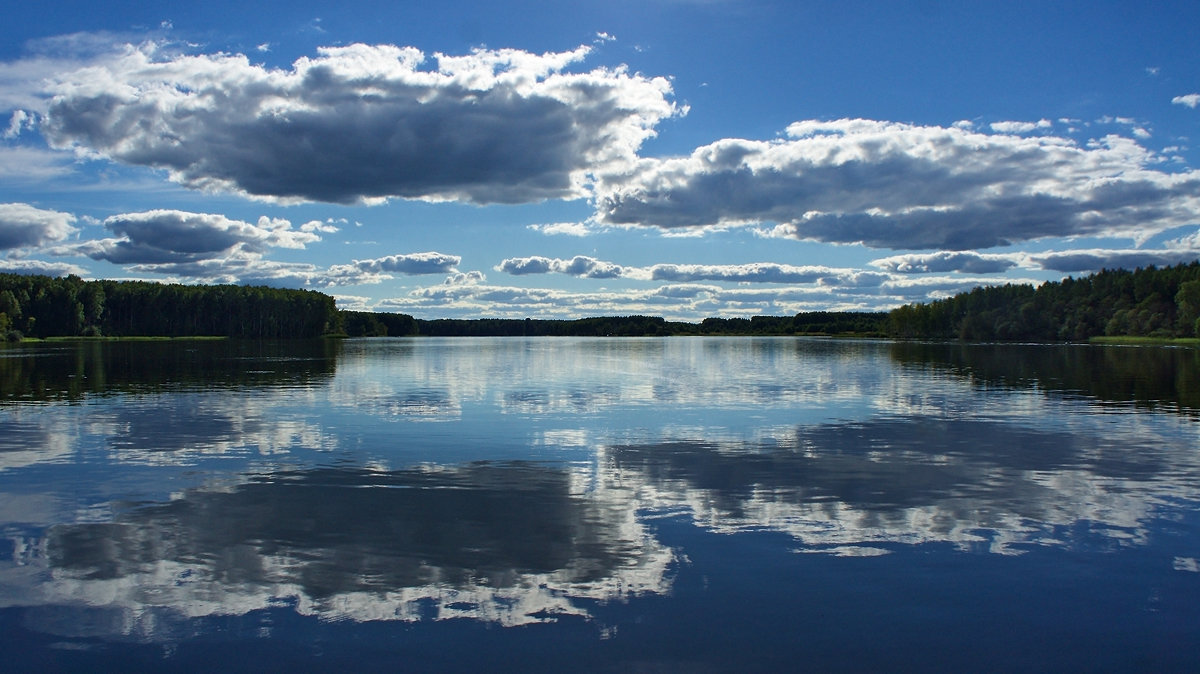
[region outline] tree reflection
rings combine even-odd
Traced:
[[[40,401],[75,401],[90,395],[176,391],[183,389],[251,388],[310,385],[328,381],[335,373],[338,343],[327,340],[294,340],[286,342],[233,340],[212,341],[81,341],[0,348],[0,403]]]
[[[983,386],[999,386],[1024,389],[1034,388],[1064,394],[1077,394],[1108,402],[1133,403],[1140,407],[1183,411],[1191,415],[1200,413],[1200,349],[1069,345],[1009,345],[991,344],[896,342],[889,347],[892,358],[905,366],[928,367],[967,378]]]

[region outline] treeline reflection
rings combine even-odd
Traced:
[[[285,341],[221,340],[184,342],[72,342],[0,348],[0,402],[73,401],[88,396],[190,389],[318,386],[333,379],[340,359],[363,368],[361,343],[351,347],[333,340]],[[801,338],[793,340],[794,354],[786,356],[802,367],[835,367],[838,362],[860,362],[865,354],[883,351],[902,366],[931,368],[957,375],[986,386],[1059,392],[1156,409],[1200,413],[1200,349],[1066,345],[1018,345],[935,342],[854,343]],[[571,405],[573,410],[620,402],[641,389],[639,380],[621,381],[621,370],[663,349],[643,341],[603,340],[588,342],[582,354],[568,350],[573,362],[555,361],[563,350],[542,341],[534,352],[520,340],[490,339],[482,350],[446,347],[447,342],[428,337],[416,341],[396,340],[370,357],[384,359],[367,365],[394,369],[395,359],[420,355],[425,362],[433,354],[445,360],[436,377],[455,391],[488,389],[496,384],[487,380],[494,365],[480,354],[502,359],[535,354],[553,359],[547,363],[533,362],[550,376],[541,386],[503,393],[515,412],[534,406],[540,411]],[[645,390],[658,403],[712,402],[735,396],[756,395],[758,403],[821,394],[810,372],[784,380],[754,379],[758,372],[741,370],[748,363],[773,367],[783,341],[751,338],[716,339],[713,343],[685,348],[692,366],[703,363],[703,369],[678,371]],[[441,399],[419,403],[425,414],[460,407],[452,392],[442,391]],[[614,357],[626,363],[607,374],[579,376],[613,367]],[[562,393],[552,387],[569,380],[576,387]],[[746,342],[745,346],[708,348],[728,341]],[[415,405],[402,402],[405,412]]]
[[[83,341],[11,346],[0,349],[0,402],[76,401],[88,396],[195,389],[250,388],[311,385],[329,380],[336,370],[337,343],[326,340],[294,340],[286,342],[263,340],[196,340],[192,341]]]
[[[1190,415],[1200,412],[1200,349],[1071,345],[1013,345],[942,342],[894,342],[889,349],[892,358],[903,365],[931,367],[967,378],[982,385],[1022,389],[1033,389],[1081,395],[1105,402],[1131,403],[1143,408],[1184,411]]]

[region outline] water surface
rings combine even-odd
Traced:
[[[780,670],[1019,670],[1197,671],[1200,654],[1200,351],[1180,349],[1067,346],[978,346],[780,338],[575,339],[571,338],[417,338],[311,342],[82,343],[12,347],[0,352],[0,648],[15,670],[418,670],[475,669],[713,671]]]

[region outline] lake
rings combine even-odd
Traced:
[[[0,350],[0,650],[6,671],[889,671],[1200,671],[1200,350],[1145,347],[929,344],[794,338],[671,338],[405,338],[310,342],[84,342],[10,346]]]

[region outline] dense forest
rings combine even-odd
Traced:
[[[888,314],[888,336],[909,338],[959,339],[973,341],[1083,341],[1100,336],[1142,336],[1167,338],[1200,336],[1200,261],[1189,264],[1163,268],[1150,267],[1133,270],[1105,270],[1083,278],[1044,283],[1036,288],[1029,285],[1010,285],[978,288],[943,300],[897,308]]]
[[[127,281],[85,281],[75,276],[55,277],[0,274],[0,335],[10,341],[23,337],[80,336],[181,336],[208,335],[247,338],[315,337],[330,334],[357,336],[626,336],[707,335],[846,335],[978,341],[1085,341],[1096,336],[1200,337],[1200,261],[1174,267],[1103,271],[1090,276],[1041,284],[982,287],[942,300],[900,307],[889,312],[804,312],[791,316],[757,316],[750,318],[707,318],[699,323],[677,322],[649,316],[615,316],[564,320],[542,319],[418,319],[406,314],[338,311],[332,297],[313,291],[225,285],[206,286]]]
[[[27,337],[78,336],[186,336],[205,335],[247,338],[315,337],[338,329],[339,314],[331,297],[317,292],[253,286],[216,285],[207,286],[107,280],[85,281],[76,276],[58,277],[0,274],[0,334],[10,341]]]
[[[756,316],[752,318],[708,318],[700,323],[666,321],[662,318],[636,315],[586,318],[571,320],[531,319],[450,319],[424,320],[401,314],[384,314],[342,311],[344,333],[353,336],[615,336],[721,335],[828,335],[847,334],[883,336],[887,313],[849,312],[810,312],[789,316]]]

